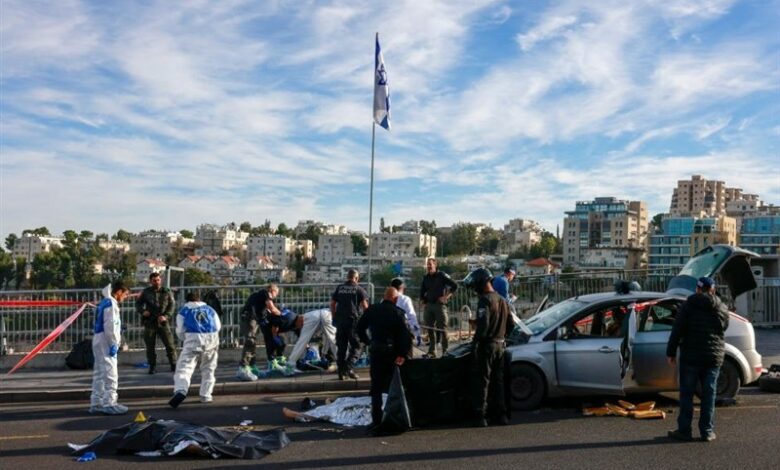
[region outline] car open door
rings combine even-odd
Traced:
[[[578,315],[560,328],[554,344],[558,386],[574,393],[624,394],[622,381],[624,336],[602,336],[605,306],[601,306],[597,309]]]
[[[666,348],[674,320],[681,301],[679,298],[665,298],[635,304],[632,308],[632,320],[629,329],[630,370],[628,379],[634,382],[633,386],[670,390],[678,388],[678,377],[677,368],[668,364],[666,357]]]

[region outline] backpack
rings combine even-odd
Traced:
[[[71,369],[83,370],[86,369],[92,369],[94,364],[94,357],[92,349],[92,340],[90,337],[89,339],[85,339],[75,344],[69,354],[66,356],[65,361],[66,365]]]

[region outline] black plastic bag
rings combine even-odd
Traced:
[[[395,366],[387,397],[384,408],[382,420],[376,431],[378,433],[385,433],[389,434],[405,432],[412,428],[411,418],[401,378],[400,368]]]
[[[88,369],[92,369],[94,365],[94,357],[92,349],[92,339],[84,339],[74,345],[72,349],[65,359],[66,365],[71,369],[81,370]]]

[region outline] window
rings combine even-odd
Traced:
[[[647,308],[644,312],[640,312],[639,321],[639,326],[638,331],[642,332],[657,331],[671,331],[677,311],[678,305],[676,302],[669,302],[671,303],[657,304]]]

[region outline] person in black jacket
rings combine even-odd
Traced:
[[[478,268],[468,275],[464,281],[464,286],[474,289],[479,296],[476,318],[470,321],[476,328],[472,345],[472,362],[470,382],[473,425],[477,427],[484,427],[488,425],[487,417],[495,424],[504,425],[509,424],[504,393],[504,369],[505,339],[514,330],[515,324],[509,306],[505,299],[495,291],[491,283],[492,275],[486,268]]]
[[[679,401],[680,409],[677,430],[669,431],[668,436],[677,440],[692,441],[693,395],[698,383],[702,389],[699,425],[701,440],[708,442],[715,439],[713,418],[718,374],[724,360],[725,348],[725,332],[729,323],[729,311],[716,295],[714,280],[708,277],[698,278],[696,293],[688,297],[677,314],[667,346],[666,356],[670,365],[675,366],[678,346],[680,350],[679,375],[680,397]]]
[[[453,293],[457,290],[458,286],[446,273],[437,270],[437,261],[433,258],[428,258],[426,265],[427,274],[423,278],[420,290],[420,300],[424,323],[428,333],[429,345],[427,357],[436,358],[436,344],[441,342],[442,348],[442,355],[446,354],[448,347],[448,339],[446,331],[448,320],[448,312],[447,303]]]
[[[410,355],[412,346],[412,336],[407,325],[404,311],[395,305],[399,295],[395,287],[387,287],[382,302],[371,305],[361,317],[357,324],[356,331],[362,342],[369,345],[370,359],[370,376],[371,380],[370,391],[372,406],[372,416],[373,426],[378,426],[382,419],[382,394],[388,390],[392,379],[395,365],[401,366]],[[370,337],[366,332],[370,330]]]
[[[330,306],[333,322],[336,327],[337,356],[338,374],[339,380],[346,380],[346,378],[357,379],[360,377],[354,372],[354,364],[360,353],[360,343],[355,331],[355,327],[362,312],[368,308],[368,295],[364,289],[358,285],[359,279],[359,273],[354,269],[350,269],[347,273],[347,281],[336,288],[332,295]]]

